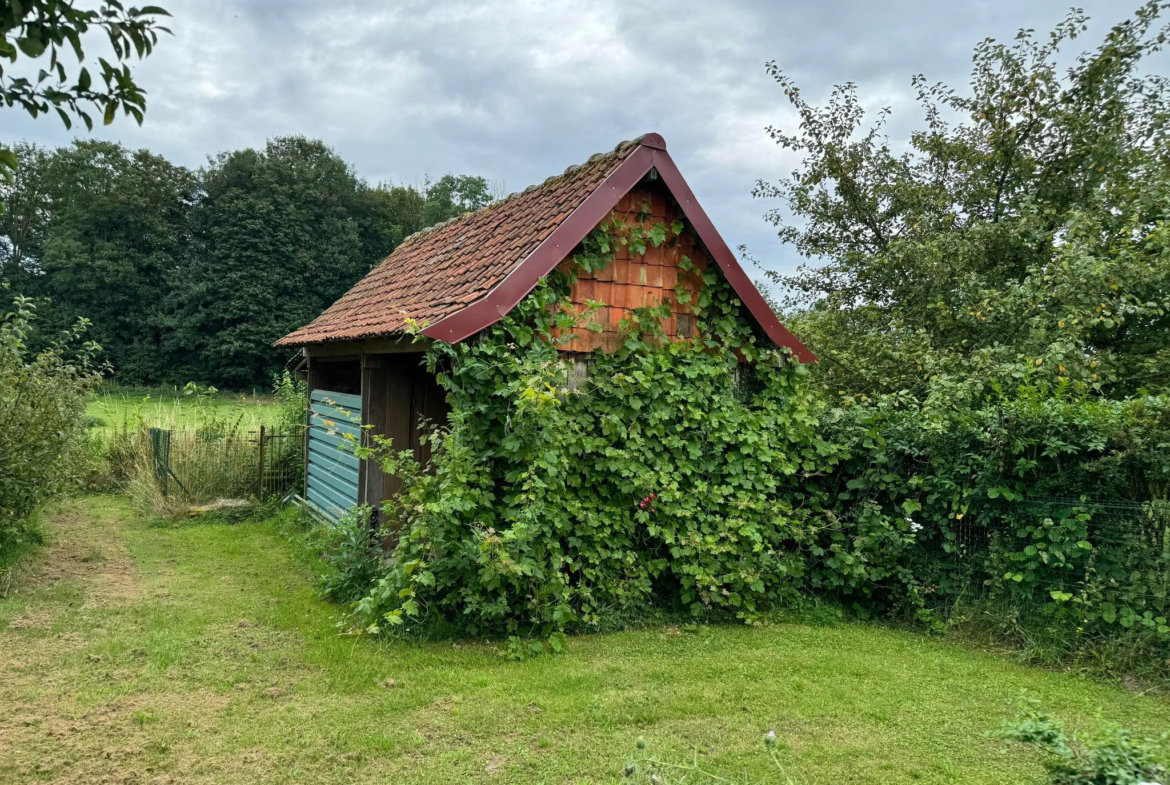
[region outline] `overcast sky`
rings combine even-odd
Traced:
[[[770,205],[750,198],[753,182],[790,171],[794,164],[765,137],[764,126],[794,121],[780,90],[764,72],[764,62],[775,59],[796,78],[808,100],[820,100],[836,83],[855,81],[867,106],[893,106],[892,137],[903,137],[920,118],[909,89],[911,74],[964,85],[974,44],[986,36],[1009,40],[1020,26],[1047,32],[1069,10],[1065,0],[849,0],[584,1],[402,2],[367,0],[158,0],[175,15],[154,56],[134,68],[139,82],[149,91],[147,116],[141,129],[125,119],[94,134],[152,150],[193,168],[218,151],[260,145],[269,137],[295,133],[325,139],[369,181],[414,182],[448,172],[480,174],[515,191],[646,131],[659,132],[699,199],[732,247],[742,243],[767,266],[787,271],[800,262],[761,217]],[[0,137],[60,145],[71,137],[53,117],[31,121],[13,109],[0,111]],[[1121,4],[1091,0],[1079,3],[1094,19],[1090,35],[1075,42],[1091,49],[1106,29],[1132,12],[1138,0]]]

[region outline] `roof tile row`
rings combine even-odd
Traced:
[[[293,346],[372,337],[402,331],[410,321],[431,325],[485,296],[541,244],[638,145],[637,141],[621,143],[612,153],[595,155],[587,162],[474,213],[469,213],[407,238],[397,249],[314,321],[278,341],[277,346]]]

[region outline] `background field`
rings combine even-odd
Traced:
[[[1036,781],[1041,772],[1034,753],[987,737],[1026,690],[1077,731],[1095,726],[1097,713],[1148,734],[1170,728],[1170,701],[1018,664],[921,636],[858,623],[709,627],[690,633],[672,627],[572,638],[567,655],[508,662],[493,643],[393,644],[338,633],[339,608],[319,600],[305,564],[283,532],[290,521],[153,527],[134,518],[121,497],[91,497],[56,507],[43,522],[51,538],[24,589],[0,602],[0,781],[17,783],[125,781],[183,783],[265,782],[616,783],[639,735],[654,752],[675,760],[697,753],[711,769],[756,781],[768,774],[760,736],[774,729],[785,746],[781,756],[801,783],[1001,783]]]
[[[211,396],[184,395],[181,388],[172,390],[123,388],[115,387],[101,387],[87,405],[86,412],[92,423],[91,428],[100,432],[139,427],[160,427],[178,429],[197,429],[211,422],[239,423],[240,430],[254,430],[262,424],[269,425],[276,423],[280,417],[280,412],[272,395],[222,393]]]

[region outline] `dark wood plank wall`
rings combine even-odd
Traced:
[[[422,363],[422,353],[398,353],[363,356],[362,393],[364,420],[370,427],[366,434],[375,434],[391,439],[394,449],[411,449],[416,459],[425,465],[430,460],[430,446],[422,444],[421,438],[430,424],[445,422],[449,411],[445,393]],[[385,475],[375,461],[365,460],[361,474],[362,486],[359,493],[363,503],[376,507],[402,490],[402,483],[397,477]]]
[[[359,394],[361,382],[359,356],[346,358],[331,358],[325,359],[310,357],[307,368],[307,381],[310,390],[318,389],[347,394]]]

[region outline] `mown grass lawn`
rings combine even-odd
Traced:
[[[0,602],[0,781],[182,783],[485,782],[616,783],[637,736],[662,756],[688,758],[696,748],[711,769],[758,778],[768,774],[760,736],[771,728],[782,738],[790,771],[808,783],[1002,783],[1035,781],[1041,772],[1034,754],[983,736],[1014,710],[1019,692],[1027,690],[1074,728],[1091,727],[1096,713],[1150,733],[1170,727],[1170,701],[1034,669],[918,636],[861,624],[716,627],[690,635],[669,628],[571,639],[568,654],[515,663],[483,644],[386,644],[336,633],[337,608],[317,600],[307,573],[273,523],[154,528],[135,520],[120,497],[95,497],[61,505],[45,519],[52,540],[27,588]]]

